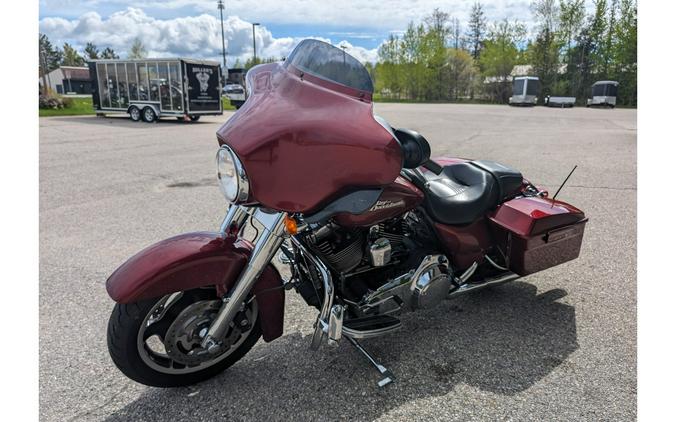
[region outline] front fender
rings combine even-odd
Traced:
[[[250,257],[253,246],[249,241],[232,237],[223,237],[221,233],[205,232],[197,232],[179,235],[156,243],[139,252],[124,263],[107,279],[106,288],[109,295],[116,303],[129,303],[162,296],[172,293],[207,286],[215,286],[228,291],[233,285]],[[256,295],[264,340],[268,342],[278,338],[283,333],[283,319],[285,294],[283,289],[265,290],[283,285],[278,271],[269,264],[257,281],[252,291]]]

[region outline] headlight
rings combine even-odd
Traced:
[[[218,150],[216,159],[217,163],[219,186],[221,191],[229,202],[234,203],[239,203],[247,200],[249,191],[248,179],[243,168],[240,161],[231,149],[227,146],[223,146]]]

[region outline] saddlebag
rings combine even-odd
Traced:
[[[507,260],[509,269],[522,276],[537,272],[577,258],[580,252],[584,230],[587,219],[582,211],[566,203],[539,197],[521,197],[506,202],[500,205],[490,217],[492,229],[496,241]]]

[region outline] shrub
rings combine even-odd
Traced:
[[[39,98],[39,109],[58,109],[69,108],[73,106],[73,101],[71,98],[59,97],[61,96],[43,95],[41,94]]]

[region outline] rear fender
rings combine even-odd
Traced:
[[[115,270],[106,283],[107,292],[116,303],[130,303],[162,296],[172,293],[201,287],[214,286],[220,291],[227,291],[233,286],[250,257],[253,246],[249,241],[232,237],[223,237],[221,233],[205,232],[194,232],[180,235],[161,241],[148,247],[136,254]],[[260,276],[252,290],[256,297],[264,340],[268,342],[281,336],[283,329],[284,302],[285,294],[283,289],[265,290],[283,285],[278,272],[272,265],[268,265]]]

